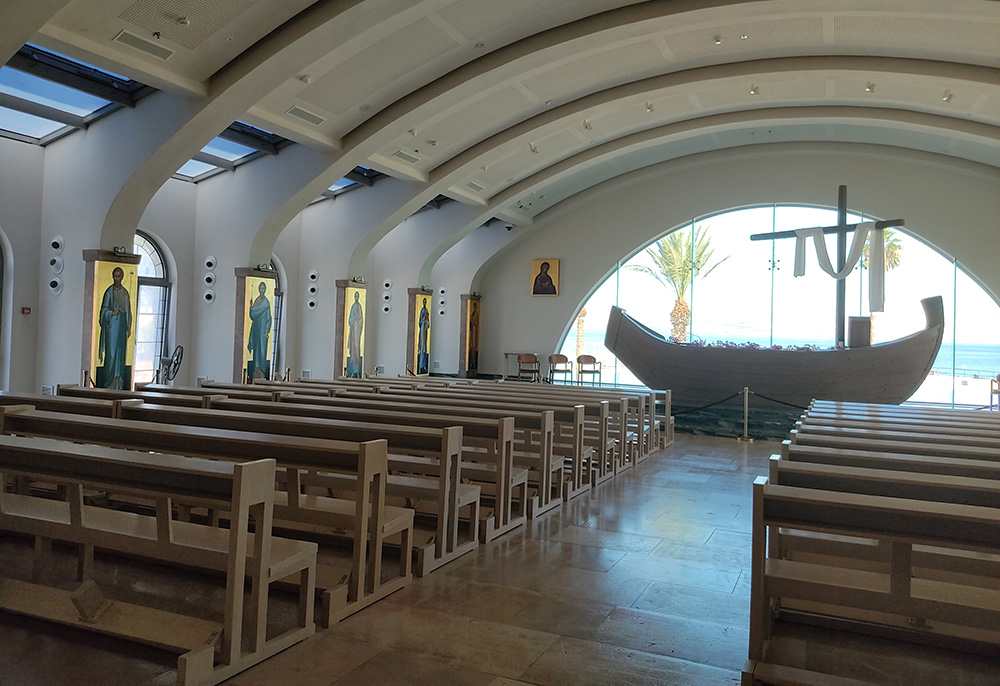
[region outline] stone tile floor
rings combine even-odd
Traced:
[[[676,444],[594,491],[414,583],[410,587],[228,681],[232,686],[398,684],[468,686],[651,684],[690,685],[737,685],[747,655],[751,485],[778,444],[678,434]],[[29,686],[58,683],[157,686],[174,683],[173,656],[20,618],[0,614],[0,686]],[[1000,684],[1000,661],[909,646],[897,647],[824,630],[778,625],[774,649],[789,663],[893,685]],[[171,570],[131,588],[132,593],[165,594],[174,603],[218,602],[218,590],[204,590],[197,581]],[[0,567],[26,579],[29,546],[0,538]],[[128,578],[128,564],[117,560],[106,574]]]

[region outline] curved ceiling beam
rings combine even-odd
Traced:
[[[0,65],[7,63],[25,43],[29,42],[44,25],[64,7],[69,4],[72,0],[34,0],[30,2],[21,2],[5,3],[3,9],[3,30],[0,34]]]
[[[736,21],[758,21],[769,13],[778,17],[784,5],[771,0],[720,0],[710,3],[683,2],[665,3],[642,3],[592,16],[530,36],[465,64],[439,79],[401,98],[343,136],[343,160],[294,196],[261,227],[255,250],[265,252],[292,218],[331,183],[341,177],[357,163],[365,163],[409,130],[413,130],[463,102],[479,96],[485,91],[543,68],[554,60],[565,59],[577,52],[593,51],[596,46],[651,38],[663,32],[670,21],[682,16],[706,25],[723,21],[728,25]],[[818,14],[836,11],[829,2],[811,2],[806,10]],[[411,172],[410,178],[426,182],[428,174]],[[529,114],[536,114],[546,109],[540,102]],[[968,13],[975,3],[964,3],[961,10]],[[930,11],[925,7],[918,7],[913,14]],[[680,63],[664,62],[665,69]],[[870,56],[852,58],[871,62]],[[481,128],[490,133],[489,125]],[[376,235],[372,244],[381,237]]]
[[[336,3],[317,3],[277,29],[234,60],[210,80],[208,96],[197,101],[188,113],[167,124],[159,124],[169,133],[154,140],[134,141],[147,152],[122,186],[108,210],[102,231],[101,248],[109,249],[116,245],[130,245],[131,236],[152,196],[174,172],[233,121],[244,114],[259,100],[261,93],[270,91],[331,50],[329,46],[341,44],[395,16],[384,3],[367,0],[349,0]],[[326,155],[332,155],[337,142],[332,140]],[[421,3],[406,10],[415,13],[422,8]]]
[[[422,185],[416,195],[390,215],[359,244],[351,260],[351,274],[363,268],[369,250],[395,227],[439,194],[454,194],[454,186],[469,179],[485,165],[491,162],[490,156],[503,155],[505,150],[529,145],[529,141],[578,124],[599,109],[628,99],[661,98],[676,93],[689,93],[719,87],[729,80],[752,76],[763,84],[777,76],[802,73],[802,79],[827,79],[852,72],[879,79],[904,78],[945,78],[956,84],[994,85],[995,75],[990,69],[917,60],[892,58],[868,59],[853,57],[805,57],[801,58],[781,58],[706,67],[658,76],[609,89],[543,112],[479,143],[450,159],[432,172],[428,183]],[[581,140],[577,150],[567,150],[564,156],[551,158],[553,164],[586,150],[588,146]],[[940,117],[943,130],[951,120],[958,129],[969,123],[959,118]],[[872,99],[869,106],[877,112],[888,106],[886,101]],[[735,107],[746,107],[746,97],[733,102]],[[649,119],[650,114],[636,115],[636,127],[640,126],[640,118]],[[707,121],[705,116],[674,123]],[[794,107],[794,102],[786,102],[785,107]],[[497,207],[491,199],[488,203],[491,208]],[[646,129],[657,130],[666,124]]]
[[[904,128],[919,132],[922,138],[944,129],[951,135],[958,127],[962,136],[977,144],[1000,145],[1000,128],[973,122],[951,122],[940,116],[889,110],[841,107],[790,108],[751,110],[714,115],[700,119],[676,123],[637,133],[584,151],[515,184],[491,199],[489,205],[430,253],[420,272],[420,278],[426,281],[437,260],[454,245],[508,205],[535,194],[545,194],[547,188],[571,178],[571,190],[555,206],[612,178],[632,172],[639,168],[724,148],[773,143],[773,139],[761,138],[756,141],[749,137],[740,142],[726,145],[715,138],[721,133],[743,130],[748,131],[770,126],[787,126],[791,123],[821,124],[853,122],[860,126],[843,131],[852,135],[837,142],[871,143],[871,138],[861,138],[859,131],[890,133]],[[642,152],[642,159],[633,159],[626,165],[616,167],[606,164]],[[601,165],[606,175],[594,175],[589,171]],[[940,150],[923,150],[917,146],[909,148],[940,154]],[[802,137],[798,142],[814,142],[814,138]],[[781,142],[797,141],[793,136],[786,136]],[[683,140],[689,142],[685,148],[678,147]],[[671,156],[670,148],[676,148],[678,152]],[[522,231],[519,241],[529,234]],[[543,213],[552,211],[555,207],[548,207]]]

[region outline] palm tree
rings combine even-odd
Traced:
[[[890,228],[884,229],[884,268],[887,272],[899,266],[901,257],[902,245],[896,231]],[[863,268],[869,268],[869,254],[870,238],[866,240],[862,255],[862,264]]]
[[[714,252],[710,245],[707,225],[691,231],[676,231],[662,238],[644,251],[653,260],[653,266],[639,265],[630,265],[628,269],[651,275],[664,285],[674,290],[676,298],[671,314],[671,337],[679,341],[686,341],[688,328],[690,321],[690,309],[685,299],[688,288],[696,278],[706,276],[729,257],[723,258],[711,266],[706,268]]]
[[[884,268],[886,272],[896,268],[900,265],[902,246],[900,239],[896,231],[890,228],[884,229]],[[869,254],[870,238],[866,240],[862,255],[862,268],[869,268]],[[875,343],[875,327],[876,313],[872,312],[870,315],[870,342]]]

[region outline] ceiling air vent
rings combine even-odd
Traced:
[[[391,155],[398,159],[402,160],[411,164],[415,164],[420,161],[420,158],[414,154],[402,150],[398,150]]]
[[[147,54],[160,60],[166,60],[174,54],[174,51],[159,44],[123,30],[116,35],[113,41],[120,43]]]
[[[484,191],[485,187],[473,181],[471,181],[466,184],[466,188],[474,192],[478,193]]]
[[[326,120],[325,118],[303,109],[297,106],[293,106],[285,112],[285,113],[309,123],[315,126],[322,124]]]

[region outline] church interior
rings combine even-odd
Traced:
[[[790,566],[764,569],[756,482],[777,469],[771,458],[783,445],[760,439],[755,444],[670,431],[668,389],[578,390],[556,384],[497,384],[522,390],[422,389],[381,406],[396,379],[487,381],[508,375],[511,351],[536,351],[543,361],[575,331],[580,308],[619,264],[656,239],[694,219],[737,208],[789,203],[835,208],[836,188],[850,186],[849,210],[879,219],[906,217],[905,229],[957,263],[1000,303],[1000,4],[991,0],[42,0],[4,3],[0,27],[0,684],[998,684],[1000,541],[995,513],[997,477],[982,464],[1000,436],[985,418],[972,429],[952,417],[883,413],[880,421],[940,426],[967,450],[960,471],[939,479],[908,477],[910,499],[941,490],[945,506],[979,518],[968,539],[920,539],[918,531],[894,534],[887,586],[894,603],[924,583],[961,587],[963,601],[916,605],[946,614],[873,636],[826,624],[763,621],[751,579],[793,592],[817,590]],[[79,542],[79,552],[43,526],[40,533],[6,524],[23,499],[42,500],[20,456],[36,449],[78,460],[82,471],[55,479],[59,513],[51,502],[30,504],[38,517],[77,528],[80,512],[102,510],[93,485],[133,492],[115,515],[168,540],[124,552],[104,529]],[[442,468],[409,492],[397,478],[394,445],[416,444],[407,471],[449,428],[433,416],[466,391],[458,449],[499,454],[504,430],[523,452],[563,426],[580,431],[562,463],[498,461],[460,477]],[[245,391],[246,382],[365,378],[372,399],[344,386],[343,420],[331,386],[322,410],[270,416],[252,440],[243,424],[176,429],[202,412],[237,415],[266,391]],[[208,633],[179,663],[174,653],[88,630],[108,620],[108,601],[115,592],[128,605],[199,616],[189,631]],[[347,551],[266,536],[271,508],[287,513],[315,494],[349,489],[353,500],[322,497]],[[45,579],[73,601],[72,629],[10,608]],[[191,391],[186,401],[168,401],[168,389],[132,406],[110,394],[160,380]],[[314,423],[394,424],[419,405],[411,430],[344,428],[336,442],[308,433]],[[58,421],[56,400],[16,400],[83,386],[75,405],[94,416]],[[844,597],[867,600],[874,557],[839,578]],[[187,559],[174,549],[187,534],[212,538],[213,553]],[[315,476],[321,449],[335,455],[346,476]],[[814,565],[828,553],[799,540],[794,563]],[[251,485],[274,482],[274,457],[286,490],[261,495]],[[282,635],[258,614],[272,596]],[[108,486],[108,460],[133,476]],[[187,467],[151,453],[191,453]],[[933,546],[962,548],[961,565]]]

